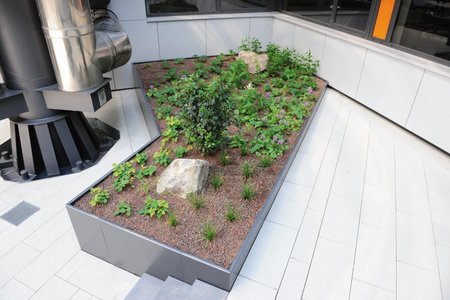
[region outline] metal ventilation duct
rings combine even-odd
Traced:
[[[37,0],[42,24],[59,88],[64,91],[74,92],[86,90],[100,85],[103,81],[102,74],[126,63],[131,56],[131,47],[128,37],[122,30],[117,20],[109,18],[102,18],[97,21],[95,27],[92,18],[88,0]]]

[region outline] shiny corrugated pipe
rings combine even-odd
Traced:
[[[40,16],[49,51],[59,88],[64,91],[73,92],[81,91],[95,87],[102,83],[103,79],[102,74],[120,66],[126,63],[131,56],[131,47],[128,37],[121,28],[117,20],[108,17],[99,19],[94,27],[88,0],[36,0],[40,11]]]

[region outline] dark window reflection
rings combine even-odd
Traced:
[[[336,13],[336,18],[335,23],[351,28],[362,31],[365,31],[369,18],[369,14],[371,6],[371,1],[365,0],[339,0]]]
[[[286,10],[296,14],[303,15],[321,22],[327,23],[331,22],[332,9],[333,1],[331,0],[287,0]]]
[[[147,12],[150,14],[173,13],[209,13],[215,11],[215,1],[207,0],[146,0]]]
[[[266,0],[246,0],[248,1],[240,0],[221,0],[221,10],[224,11],[243,10],[256,9],[267,8],[268,2],[270,1]]]
[[[427,0],[403,0],[397,19],[393,36],[392,42],[409,48],[445,59],[450,60],[450,0],[433,1]]]

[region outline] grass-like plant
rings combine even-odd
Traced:
[[[255,197],[255,192],[253,188],[250,184],[246,183],[245,183],[242,188],[242,198],[246,200],[250,200]]]
[[[199,194],[194,193],[190,193],[187,195],[187,199],[192,206],[197,210],[203,207],[204,205],[204,198],[203,194],[197,195]]]
[[[201,231],[202,235],[204,239],[205,240],[211,242],[217,235],[218,231],[217,227],[210,221],[208,220],[202,224]]]
[[[178,65],[183,64],[184,64],[184,59],[182,58],[178,58],[174,60],[174,63]]]
[[[165,60],[161,62],[161,67],[164,69],[169,69],[170,67],[170,65],[168,61],[166,60]]]
[[[233,222],[239,219],[239,210],[234,207],[233,206],[231,202],[228,202],[226,208],[227,209],[226,213],[226,217],[227,221],[232,222]]]
[[[260,161],[259,165],[263,168],[267,168],[271,166],[273,162],[273,159],[271,157],[267,156],[263,156]]]
[[[116,208],[115,215],[116,216],[121,215],[125,215],[128,217],[130,217],[132,210],[131,205],[123,200],[120,200]]]
[[[222,174],[214,174],[216,175],[212,176],[211,181],[210,180],[212,187],[215,189],[213,190],[218,190],[223,184],[224,179]]]
[[[248,179],[249,178],[253,176],[253,168],[249,162],[245,161],[242,166],[242,173],[244,177]]]
[[[178,225],[178,221],[176,216],[174,212],[173,211],[169,211],[168,213],[168,217],[167,221],[169,225],[169,226],[174,227],[176,227]]]
[[[231,159],[229,154],[225,151],[222,151],[220,154],[219,159],[222,165],[225,166],[229,165],[231,163]]]
[[[106,204],[110,198],[110,194],[108,189],[102,189],[98,187],[94,188],[93,187],[90,191],[90,194],[93,195],[93,196],[90,202],[89,203],[92,207],[96,206],[98,204]]]

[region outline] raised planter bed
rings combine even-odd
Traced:
[[[82,250],[137,275],[147,273],[162,279],[172,276],[191,284],[197,279],[204,281],[228,291],[230,290],[247,256],[266,217],[273,203],[306,134],[313,118],[321,102],[326,86],[326,82],[306,122],[302,125],[301,134],[291,149],[288,157],[265,201],[257,214],[247,235],[240,246],[231,263],[227,268],[190,254],[120,226],[116,223],[87,212],[77,207],[76,203],[88,193],[90,188],[86,190],[67,205],[67,209]],[[145,96],[145,91],[136,71],[136,65],[134,65],[135,84],[142,88],[138,93],[143,111],[151,115],[147,122],[146,126],[154,132],[155,139],[150,142],[150,146],[159,138],[159,131],[156,125],[156,120],[152,115],[150,106]],[[96,186],[107,180],[110,174],[93,183],[92,187]]]

